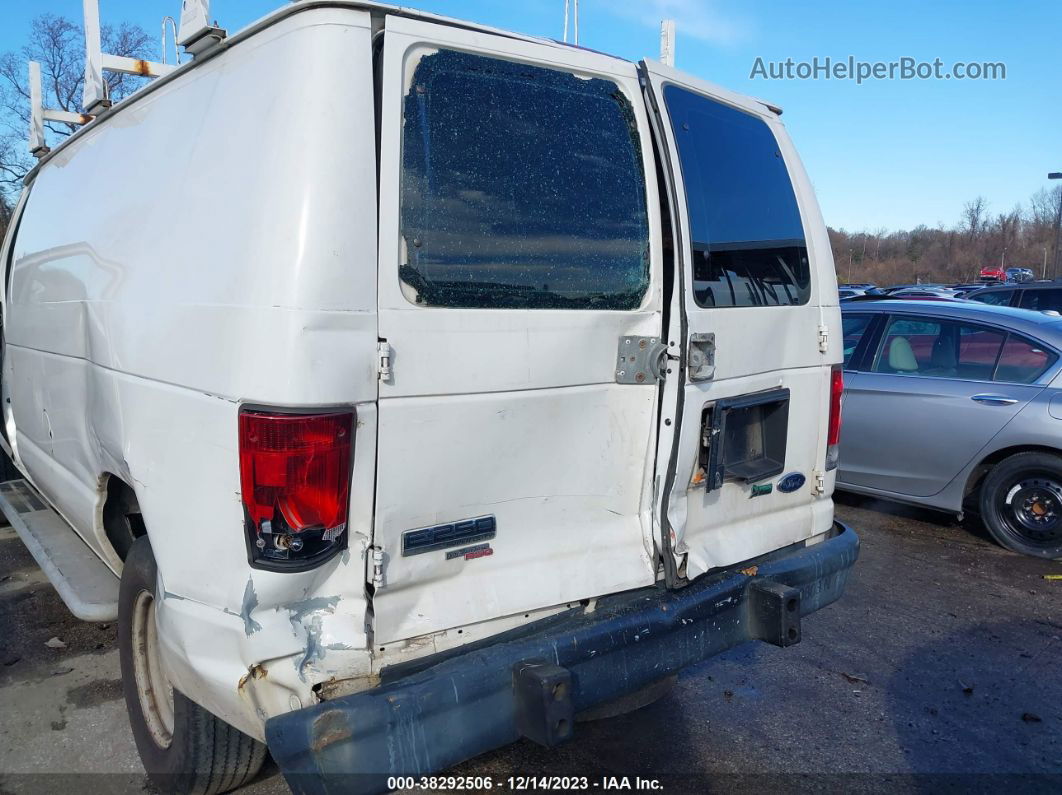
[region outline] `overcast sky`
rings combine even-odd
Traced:
[[[1062,1],[1045,0],[1005,3],[982,0],[923,2],[856,3],[845,0],[581,0],[581,44],[632,59],[659,54],[659,20],[665,16],[677,20],[677,67],[725,87],[764,98],[783,107],[785,121],[815,186],[828,225],[851,230],[953,224],[964,201],[981,194],[994,212],[1007,211],[1047,183],[1046,171],[1062,171]],[[764,80],[750,77],[755,61],[809,61],[814,57],[892,62],[905,56],[928,62],[940,58],[947,73],[955,62],[1004,62],[1006,80],[878,80],[858,84],[845,80]],[[561,38],[565,0],[405,0],[405,5],[527,33]],[[0,17],[0,50],[18,49],[34,14],[48,11],[81,21],[81,0],[34,0],[30,2],[4,2]],[[156,35],[163,15],[179,16],[180,0],[100,0],[103,22],[132,21]],[[232,32],[285,3],[281,0],[213,0],[211,14]]]

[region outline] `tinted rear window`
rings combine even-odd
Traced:
[[[967,296],[972,300],[992,305],[1009,305],[1013,291],[1007,290],[1005,291],[991,291],[980,293],[974,293]]]
[[[631,309],[639,307],[649,282],[649,235],[646,190],[640,144],[632,103],[614,82],[446,49],[422,56],[414,70],[404,103],[401,198],[401,227],[406,257],[399,271],[408,296],[417,303],[448,307],[514,308]]]
[[[1042,311],[1049,310],[1062,311],[1062,289],[1028,289],[1021,292],[1019,305],[1023,308]]]
[[[751,306],[804,304],[810,296],[810,272],[806,244],[795,194],[775,137],[764,120],[675,85],[666,86],[663,93],[676,138],[690,220],[693,254],[693,283],[695,300],[702,306]]]

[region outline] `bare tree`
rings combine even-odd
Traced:
[[[62,16],[43,14],[33,20],[27,42],[18,52],[8,52],[0,56],[0,193],[11,194],[18,190],[25,175],[33,163],[26,146],[29,117],[29,98],[27,63],[31,59],[41,63],[43,100],[47,107],[79,113],[84,81],[84,33],[80,26]],[[141,27],[124,23],[118,27],[102,26],[101,38],[104,51],[116,55],[137,58],[153,58],[155,43]],[[145,78],[108,72],[105,77],[112,100],[118,101],[140,86]],[[53,142],[69,135],[76,129],[76,125],[48,121],[45,136]]]
[[[965,231],[972,237],[976,239],[982,232],[987,221],[988,203],[983,197],[979,196],[963,205],[962,217]]]
[[[906,282],[919,275],[926,280],[943,283],[975,280],[982,266],[1000,264],[1006,250],[1006,265],[1031,268],[1038,274],[1043,271],[1045,258],[1053,251],[1055,218],[1062,199],[1062,185],[1050,190],[1042,189],[1033,195],[1026,206],[1017,205],[1010,212],[989,214],[987,200],[980,196],[964,205],[957,224],[950,228],[943,224],[932,227],[921,225],[912,229],[890,232],[882,228],[869,234],[873,245],[867,250],[872,257],[860,259],[862,243],[869,233],[829,229],[832,250],[839,275],[847,278],[849,256],[856,262],[851,278],[883,284]]]

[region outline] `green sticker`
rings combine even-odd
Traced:
[[[765,495],[771,493],[773,489],[773,484],[768,483],[766,484],[757,484],[752,486],[751,497],[755,497]]]

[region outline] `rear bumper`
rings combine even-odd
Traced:
[[[571,736],[572,715],[632,692],[748,640],[760,639],[784,646],[800,640],[800,619],[840,598],[860,548],[856,533],[836,522],[833,536],[811,547],[790,547],[730,570],[706,574],[682,590],[643,589],[600,599],[591,614],[580,608],[539,622],[521,633],[509,633],[470,650],[430,658],[413,669],[385,670],[379,687],[269,719],[265,729],[269,749],[294,792],[376,792],[386,789],[388,776],[429,774],[526,736],[549,745]]]

